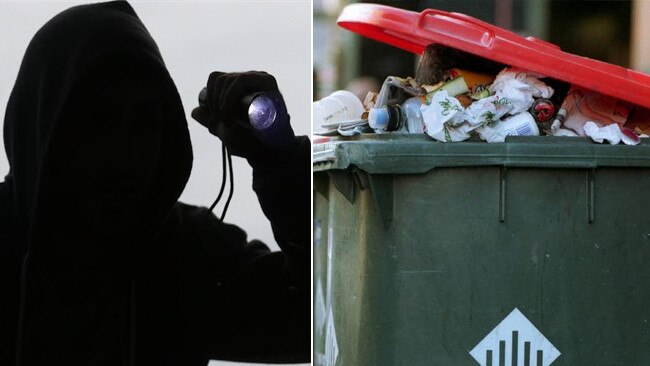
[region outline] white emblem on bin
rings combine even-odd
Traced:
[[[499,324],[477,345],[470,351],[470,355],[482,366],[549,366],[560,356],[560,352],[545,337],[516,307],[503,321]]]
[[[330,307],[328,315],[325,344],[325,362],[324,362],[326,366],[335,366],[337,359],[339,350],[338,349],[338,345],[336,337],[336,333],[334,323],[333,315],[331,307]]]

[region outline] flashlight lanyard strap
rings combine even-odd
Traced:
[[[219,221],[223,222],[234,192],[234,179],[232,163],[232,158],[230,153],[227,149],[226,145],[222,143],[222,180],[219,192],[217,197],[210,207],[208,212],[204,215],[203,220],[209,215],[209,212],[212,212],[221,199],[225,190],[226,182],[229,175],[230,188],[228,196],[222,212],[219,217]]]

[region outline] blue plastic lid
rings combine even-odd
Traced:
[[[380,108],[376,108],[370,109],[368,117],[368,122],[370,127],[374,129],[387,130],[390,118],[388,109],[385,107]]]

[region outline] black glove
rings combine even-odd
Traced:
[[[243,102],[243,98],[256,92],[271,91],[278,91],[277,83],[274,77],[268,73],[255,71],[240,73],[230,73],[214,72],[210,74],[207,85],[207,96],[206,100],[207,108],[197,107],[192,112],[192,117],[208,129],[214,135],[220,138],[231,154],[251,160],[255,160],[269,152],[267,148],[256,138],[248,121],[247,109]]]

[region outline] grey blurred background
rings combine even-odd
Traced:
[[[165,2],[135,1],[130,2],[156,41],[171,75],[177,86],[186,112],[194,151],[194,161],[192,174],[180,200],[192,204],[209,206],[217,195],[221,179],[220,141],[190,117],[190,112],[197,104],[197,95],[206,82],[210,71],[226,71],[264,70],[274,75],[285,98],[296,134],[305,135],[310,133],[312,80],[311,49],[311,4],[309,0],[277,1],[262,1]],[[3,119],[7,101],[14,84],[25,49],[35,32],[54,15],[68,7],[90,1],[44,1],[38,2],[0,1],[0,115]],[[234,158],[235,192],[225,220],[246,229],[250,239],[259,238],[277,250],[269,223],[263,215],[251,186],[251,170],[243,159]],[[0,139],[0,178],[5,176],[9,170],[2,139]],[[212,361],[210,366],[242,364]]]

